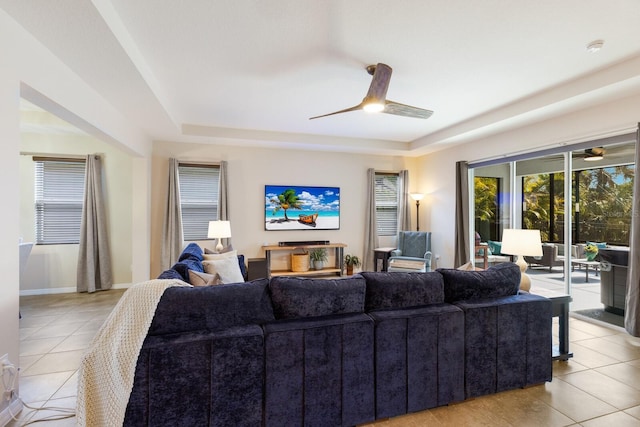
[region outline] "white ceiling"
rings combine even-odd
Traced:
[[[276,0],[32,0],[26,1],[0,0],[0,6],[118,109],[156,140],[260,144],[318,149],[416,155],[477,136],[504,130],[609,100],[640,92],[640,0],[537,0],[464,0]],[[394,68],[387,99],[435,111],[427,121],[384,114],[375,116],[359,111],[313,120],[307,118],[357,105],[363,99],[371,80],[364,67],[381,61]],[[587,53],[585,45],[598,38],[606,41],[601,52]]]

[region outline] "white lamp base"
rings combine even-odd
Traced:
[[[215,249],[217,253],[221,253],[224,248],[221,242],[221,240],[223,239],[219,238]]]
[[[517,259],[515,263],[520,268],[521,274],[520,290],[528,292],[531,287],[531,280],[525,272],[527,270],[528,266],[524,259],[522,255],[518,255]]]

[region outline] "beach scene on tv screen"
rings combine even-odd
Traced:
[[[290,230],[339,229],[340,207],[340,193],[338,187],[300,186],[289,186],[265,185],[265,230]]]

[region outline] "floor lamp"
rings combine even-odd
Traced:
[[[526,256],[543,256],[541,239],[539,230],[515,229],[506,229],[503,231],[501,251],[502,254],[513,255],[517,255],[517,260],[515,264],[519,266],[521,273],[520,289],[529,292],[531,285],[531,280],[525,272],[528,266],[523,257]]]
[[[416,201],[416,208],[417,216],[416,214],[417,227],[417,231],[419,231],[419,210],[420,200],[422,200],[424,196],[424,194],[420,193],[412,193],[409,195],[413,198],[412,199]]]

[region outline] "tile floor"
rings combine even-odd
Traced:
[[[554,362],[553,381],[542,385],[500,393],[401,417],[379,421],[369,425],[382,426],[567,426],[640,426],[640,339],[630,337],[623,329],[571,318],[570,323],[570,349],[575,356],[567,362]],[[91,294],[71,294],[21,297],[21,374],[19,395],[29,406],[74,408],[77,382],[76,372],[82,354],[93,336],[123,292],[121,289]],[[51,410],[32,412],[25,408],[20,415],[20,420],[9,423],[11,427],[59,413]],[[37,423],[49,426],[75,426],[75,417],[63,420]]]

